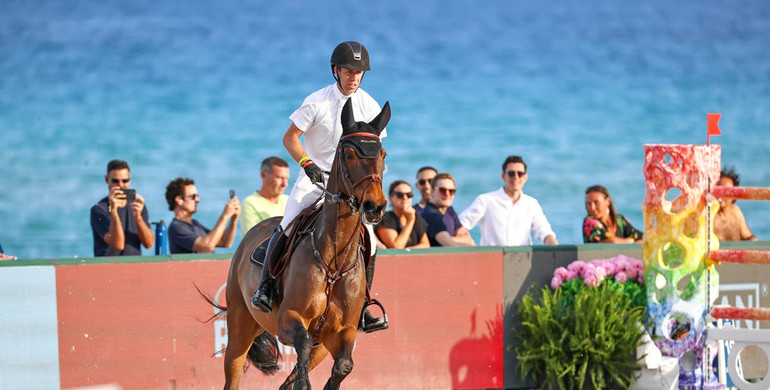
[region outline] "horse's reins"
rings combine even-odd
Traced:
[[[364,192],[375,182],[382,182],[381,177],[375,173],[363,176],[353,184],[346,165],[342,160],[342,149],[344,141],[354,137],[368,137],[380,140],[379,136],[371,133],[359,132],[343,136],[339,141],[336,153],[339,165],[341,169],[337,171],[337,178],[342,182],[348,197],[341,193],[333,194],[326,188],[317,183],[316,184],[327,195],[330,202],[338,204],[345,204],[350,208],[351,214],[355,215],[360,204],[354,193],[355,188],[368,180]],[[335,224],[334,255],[333,263],[336,269],[331,269],[330,265],[326,263],[317,248],[314,236],[311,231],[310,237],[314,255],[326,275],[327,282],[325,293],[327,297],[324,312],[319,319],[314,337],[317,336],[325,322],[329,310],[331,293],[336,282],[349,274],[359,266],[360,260],[356,255],[356,262],[346,270],[341,270],[338,255],[337,238],[339,223]],[[352,246],[351,244],[356,235],[361,233],[362,219],[358,218],[353,233],[346,243],[342,258],[346,258]],[[335,220],[340,221],[338,213]],[[366,297],[369,294],[367,285]],[[335,212],[340,213],[337,207]],[[344,173],[341,178],[340,173]]]

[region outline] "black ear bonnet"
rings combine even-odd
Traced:
[[[387,124],[390,118],[390,109],[389,102],[386,102],[380,113],[370,123],[362,122],[357,122],[353,119],[351,99],[348,99],[343,108],[341,119],[343,129],[343,133],[341,138],[342,146],[349,146],[354,149],[359,158],[364,158],[368,159],[377,158],[382,145],[379,135]]]
[[[378,135],[371,134],[371,137],[367,136],[356,136],[348,139],[343,142],[343,146],[352,146],[359,158],[363,158],[368,159],[377,158],[382,145]]]

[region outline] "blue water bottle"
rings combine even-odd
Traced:
[[[155,256],[164,255],[168,255],[168,247],[167,232],[165,223],[162,219],[158,222],[151,223],[156,226],[155,231]]]

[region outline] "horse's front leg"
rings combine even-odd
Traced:
[[[293,340],[294,347],[297,354],[297,363],[294,370],[295,375],[294,384],[292,390],[311,390],[309,378],[309,357],[312,346],[312,339],[310,335],[299,318],[293,318],[289,315],[288,321],[283,322],[289,326],[281,326],[281,340]]]
[[[307,371],[312,371],[317,365],[321,363],[328,354],[328,350],[321,344],[319,344],[311,349],[309,357],[309,370]],[[279,389],[280,390],[290,390],[296,378],[297,374],[297,367],[296,364],[292,372],[286,379]]]
[[[349,375],[353,368],[352,352],[357,332],[356,327],[346,327],[336,335],[327,347],[331,352],[334,357],[335,362],[332,368],[331,376],[325,385],[324,390],[338,390],[342,381]]]

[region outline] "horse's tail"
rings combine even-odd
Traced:
[[[266,375],[270,375],[276,373],[280,368],[278,361],[281,356],[280,349],[276,337],[267,331],[264,331],[256,337],[248,351],[247,355],[250,362]]]
[[[280,368],[278,361],[281,356],[280,349],[276,338],[270,332],[264,331],[255,338],[247,353],[248,360],[262,372],[266,375],[270,375],[276,373]],[[207,320],[202,322],[208,322],[218,317],[227,316],[227,307],[217,303],[209,296],[204,293],[194,284],[195,287],[204,300],[219,311]],[[225,350],[221,350],[216,353],[221,353]]]
[[[219,311],[212,316],[206,320],[201,322],[209,322],[218,317],[222,317],[226,316],[227,312],[227,307],[219,304],[214,301],[211,297],[201,291],[199,287],[194,283],[193,284],[194,286],[204,300]]]

